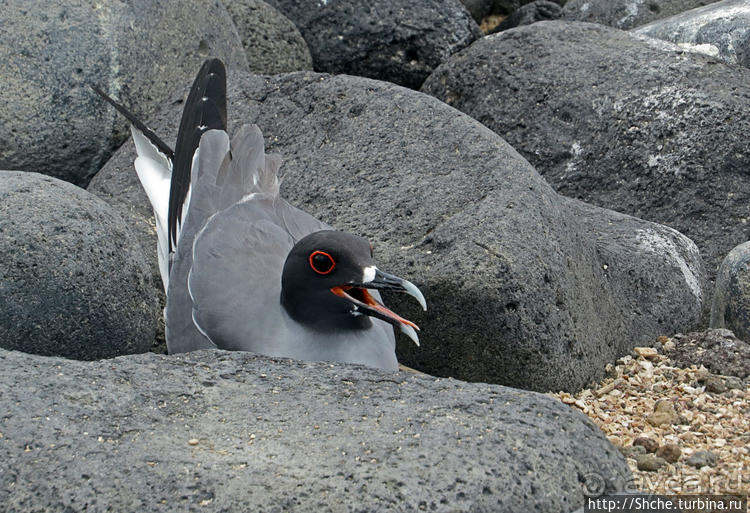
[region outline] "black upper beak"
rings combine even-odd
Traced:
[[[407,280],[398,277],[384,272],[376,268],[375,271],[375,277],[370,281],[365,283],[357,284],[357,286],[370,289],[389,290],[407,293],[416,299],[425,311],[427,308],[426,301],[420,290],[412,283]]]
[[[407,293],[417,299],[421,306],[426,310],[426,301],[420,290],[409,281],[373,268],[375,272],[374,277],[370,280],[345,286],[333,287],[330,291],[338,296],[346,299],[354,304],[360,313],[381,319],[397,327],[419,346],[419,340],[416,333],[419,329],[417,325],[410,321],[403,318],[378,301],[364,289],[390,290]],[[354,288],[359,289],[359,294],[362,299],[356,298],[346,292]]]

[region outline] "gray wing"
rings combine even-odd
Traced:
[[[192,305],[192,319],[198,329],[220,349],[247,350],[268,353],[278,339],[283,346],[288,318],[281,313],[280,299],[282,270],[287,256],[296,239],[313,232],[330,228],[309,215],[291,206],[282,199],[274,198],[262,193],[255,193],[212,217],[195,239],[193,250],[193,264],[187,281]],[[292,223],[293,235],[288,230],[288,223]]]
[[[196,329],[191,319],[192,303],[187,290],[187,279],[192,263],[192,246],[196,233],[204,226],[207,219],[217,211],[219,205],[216,199],[220,188],[216,184],[216,176],[222,167],[229,152],[229,139],[226,132],[213,130],[204,134],[193,159],[191,180],[176,248],[171,264],[165,312],[165,334],[169,353],[185,352],[215,347],[205,336]]]
[[[194,304],[188,286],[188,279],[194,266],[194,256],[198,257],[198,266],[201,270],[191,274],[220,282],[225,276],[232,288],[240,288],[242,282],[236,281],[232,284],[232,275],[239,270],[225,264],[237,264],[242,259],[251,259],[265,241],[274,247],[282,266],[291,245],[282,253],[283,235],[274,235],[269,238],[252,234],[260,225],[265,226],[265,233],[286,233],[288,240],[296,240],[309,233],[329,227],[290,205],[278,196],[279,181],[276,174],[281,160],[276,156],[265,154],[263,136],[256,125],[245,125],[238,132],[230,144],[227,132],[216,130],[208,131],[203,135],[193,160],[187,206],[171,268],[165,313],[166,335],[169,353],[175,353],[217,347],[206,334],[197,328],[193,320]],[[240,246],[245,253],[221,262],[204,259],[207,253],[193,251],[199,233],[216,245],[214,251],[228,255],[231,249],[238,250],[237,241],[241,239],[245,243]],[[194,286],[197,299],[212,297],[212,288],[204,289],[200,283]],[[203,300],[201,308],[215,309]],[[208,228],[209,219],[217,222]],[[244,223],[238,223],[234,219],[243,219]]]
[[[280,301],[282,271],[287,256],[295,240],[316,231],[330,229],[327,225],[280,199],[256,192],[213,216],[195,238],[192,258],[193,264],[187,281],[192,305],[192,319],[197,329],[218,348],[230,350],[246,350],[268,355],[289,357],[307,360],[343,361],[396,369],[395,340],[392,325],[373,318],[373,329],[364,331],[358,336],[336,337],[328,333],[318,334],[306,330],[284,313]],[[373,295],[380,299],[378,291],[371,291]]]

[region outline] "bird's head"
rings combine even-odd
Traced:
[[[418,345],[417,326],[389,309],[372,294],[368,289],[404,292],[416,298],[426,311],[426,303],[423,295],[415,285],[406,280],[379,270],[373,262],[372,248],[366,239],[344,232],[326,230],[313,233],[298,241],[287,256],[282,275],[281,301],[288,314],[296,321],[319,330],[362,329],[370,327],[372,317],[388,322],[406,334]]]

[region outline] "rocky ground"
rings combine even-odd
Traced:
[[[626,461],[589,419],[546,395],[499,386],[391,372],[344,364],[312,363],[268,358],[241,351],[201,351],[171,356],[144,354],[90,362],[38,356],[0,349],[0,509],[3,513],[107,511],[297,512],[470,512],[572,511],[584,502],[582,484],[589,474],[603,478],[608,493],[623,490],[630,476]]]
[[[712,493],[748,493],[750,485],[750,384],[736,376],[725,376],[711,372],[704,366],[686,365],[680,361],[678,347],[691,343],[690,337],[679,335],[673,338],[661,337],[655,347],[636,348],[633,354],[622,358],[607,368],[608,378],[574,395],[563,392],[551,395],[588,415],[626,457],[633,474],[635,487],[644,491],[669,494]]]
[[[10,0],[0,12],[3,98],[0,121],[6,133],[0,152],[0,201],[0,511],[380,511],[579,511],[585,495],[636,490],[667,493],[749,493],[750,483],[750,335],[750,250],[747,209],[750,198],[750,2],[746,0],[460,0],[405,1],[189,0],[106,2],[59,0],[46,4]],[[284,155],[282,197],[333,226],[373,241],[379,266],[417,282],[431,305],[428,311],[386,295],[388,306],[423,326],[423,347],[398,346],[399,360],[432,376],[388,374],[343,364],[304,363],[217,350],[173,356],[129,353],[164,352],[163,293],[157,272],[153,212],[133,170],[134,152],[125,121],[89,89],[94,83],[128,107],[172,145],[189,82],[209,54],[228,64],[229,132],[251,121],[263,130],[269,150]],[[716,330],[664,337],[709,322]]]

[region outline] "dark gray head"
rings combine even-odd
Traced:
[[[418,342],[415,331],[419,327],[390,310],[372,296],[367,289],[393,290],[411,294],[426,309],[425,300],[418,288],[408,281],[381,271],[374,265],[371,245],[362,237],[339,231],[319,231],[305,237],[295,244],[287,257],[282,274],[281,303],[293,319],[312,328],[323,331],[349,329],[353,330],[370,328],[372,317],[389,322]]]

